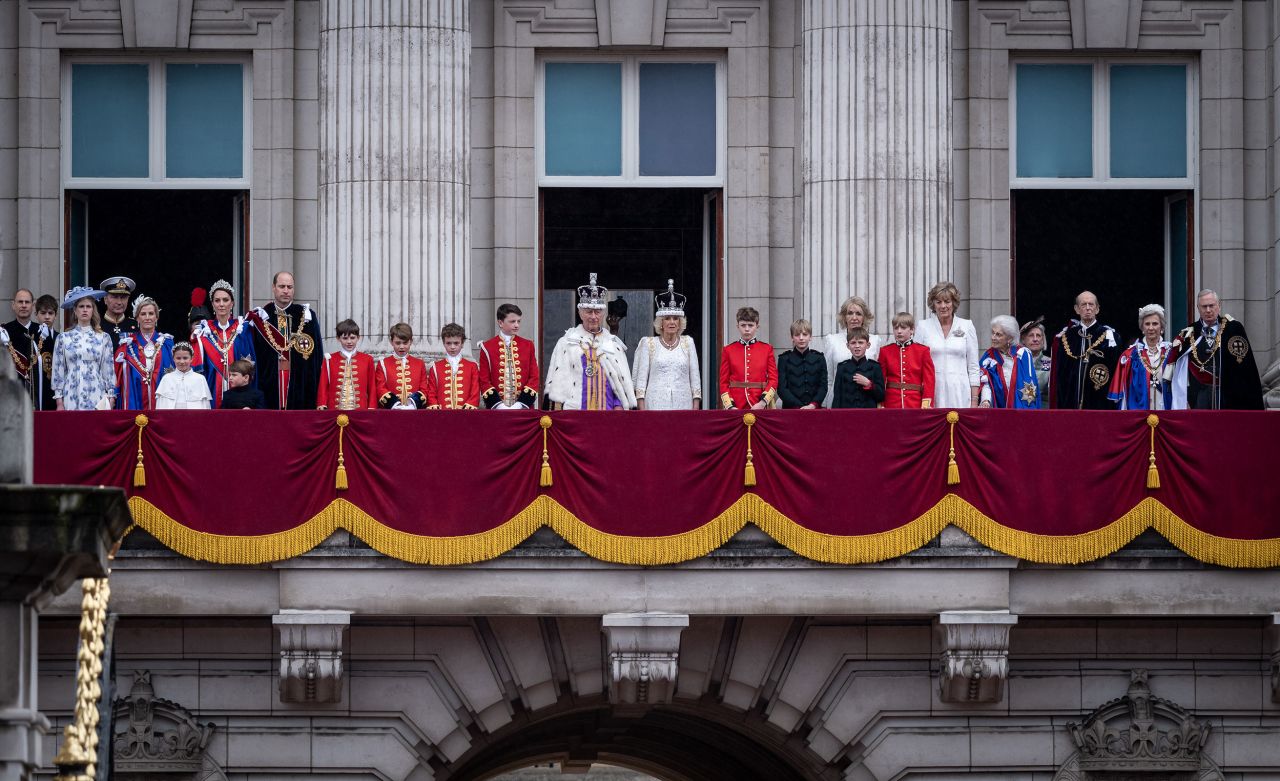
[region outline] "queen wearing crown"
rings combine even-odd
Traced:
[[[640,409],[663,410],[701,408],[701,376],[697,354],[692,338],[684,334],[687,322],[685,315],[686,296],[674,292],[674,281],[669,279],[666,292],[655,297],[656,312],[654,322],[655,336],[641,338],[634,357],[633,373],[637,401]]]
[[[610,290],[597,284],[597,275],[592,273],[588,284],[578,288],[578,313],[581,323],[570,329],[559,339],[550,360],[547,374],[546,395],[557,409],[588,409],[597,410],[630,409],[637,405],[630,368],[627,361],[625,344],[603,326]]]

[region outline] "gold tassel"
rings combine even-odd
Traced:
[[[954,444],[955,436],[955,426],[959,419],[959,413],[953,410],[947,413],[946,419],[950,427],[950,445],[947,470],[947,485],[958,485],[960,482],[960,475],[958,466],[955,456],[955,448]]]
[[[539,424],[542,431],[543,445],[540,478],[539,484],[541,488],[547,488],[552,487],[553,483],[552,469],[549,462],[548,443],[548,430],[552,424],[552,420],[550,416],[545,415],[540,418]]]
[[[133,487],[138,488],[142,488],[146,486],[146,477],[143,459],[143,450],[142,446],[143,432],[144,428],[148,425],[149,420],[145,414],[138,414],[135,418],[135,424],[137,428],[137,458],[133,478]]]
[[[349,417],[345,414],[340,414],[337,418],[337,424],[339,428],[338,455],[338,461],[335,478],[335,488],[340,491],[347,490],[349,486],[347,472],[345,467],[343,447],[343,432],[345,428],[349,423]]]
[[[748,412],[742,419],[747,428],[747,442],[746,461],[744,471],[744,486],[748,488],[756,487],[757,482],[755,468],[753,461],[753,453],[751,443],[751,437],[752,427],[756,421],[756,416],[752,413]]]
[[[1150,443],[1149,462],[1146,480],[1146,489],[1153,490],[1161,488],[1159,473],[1157,469],[1154,442],[1155,432],[1159,422],[1157,415],[1153,414],[1149,414],[1145,420],[1150,428]]]

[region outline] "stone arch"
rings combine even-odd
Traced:
[[[840,777],[837,770],[804,748],[740,713],[719,713],[720,707],[708,705],[678,705],[638,708],[596,704],[559,709],[514,721],[481,741],[474,742],[470,750],[449,765],[434,768],[435,781],[483,781],[501,773],[539,762],[557,761],[568,766],[601,762],[637,770],[667,781],[827,781]]]

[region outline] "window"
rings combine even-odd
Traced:
[[[248,186],[249,94],[248,63],[153,57],[144,61],[113,59],[76,59],[64,65],[64,174],[68,187],[196,187],[240,188]]]
[[[1011,85],[1011,179],[1013,187],[1053,187],[1192,188],[1196,144],[1193,108],[1194,68],[1186,61],[1148,61],[1113,59],[1077,59],[1048,62],[1016,62]]]
[[[540,63],[538,106],[539,179],[547,186],[719,186],[723,178],[725,137],[723,64],[717,59],[698,57],[660,59],[639,56],[604,59],[549,59]]]

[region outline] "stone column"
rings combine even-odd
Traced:
[[[951,0],[883,0],[845,3],[828,0],[803,0],[802,174],[803,211],[801,264],[802,308],[821,333],[831,331],[839,304],[850,295],[864,296],[875,314],[874,332],[889,333],[889,320],[897,310],[926,315],[925,294],[930,286],[951,272]]]
[[[468,323],[470,292],[469,96],[471,40],[468,0],[423,0],[407,3],[396,0],[324,0],[320,23],[320,158],[319,195],[323,322],[330,330],[341,318],[355,318],[366,338],[361,349],[389,351],[387,332],[392,323],[403,320],[413,326],[419,350],[437,348],[439,328],[446,322]]]

